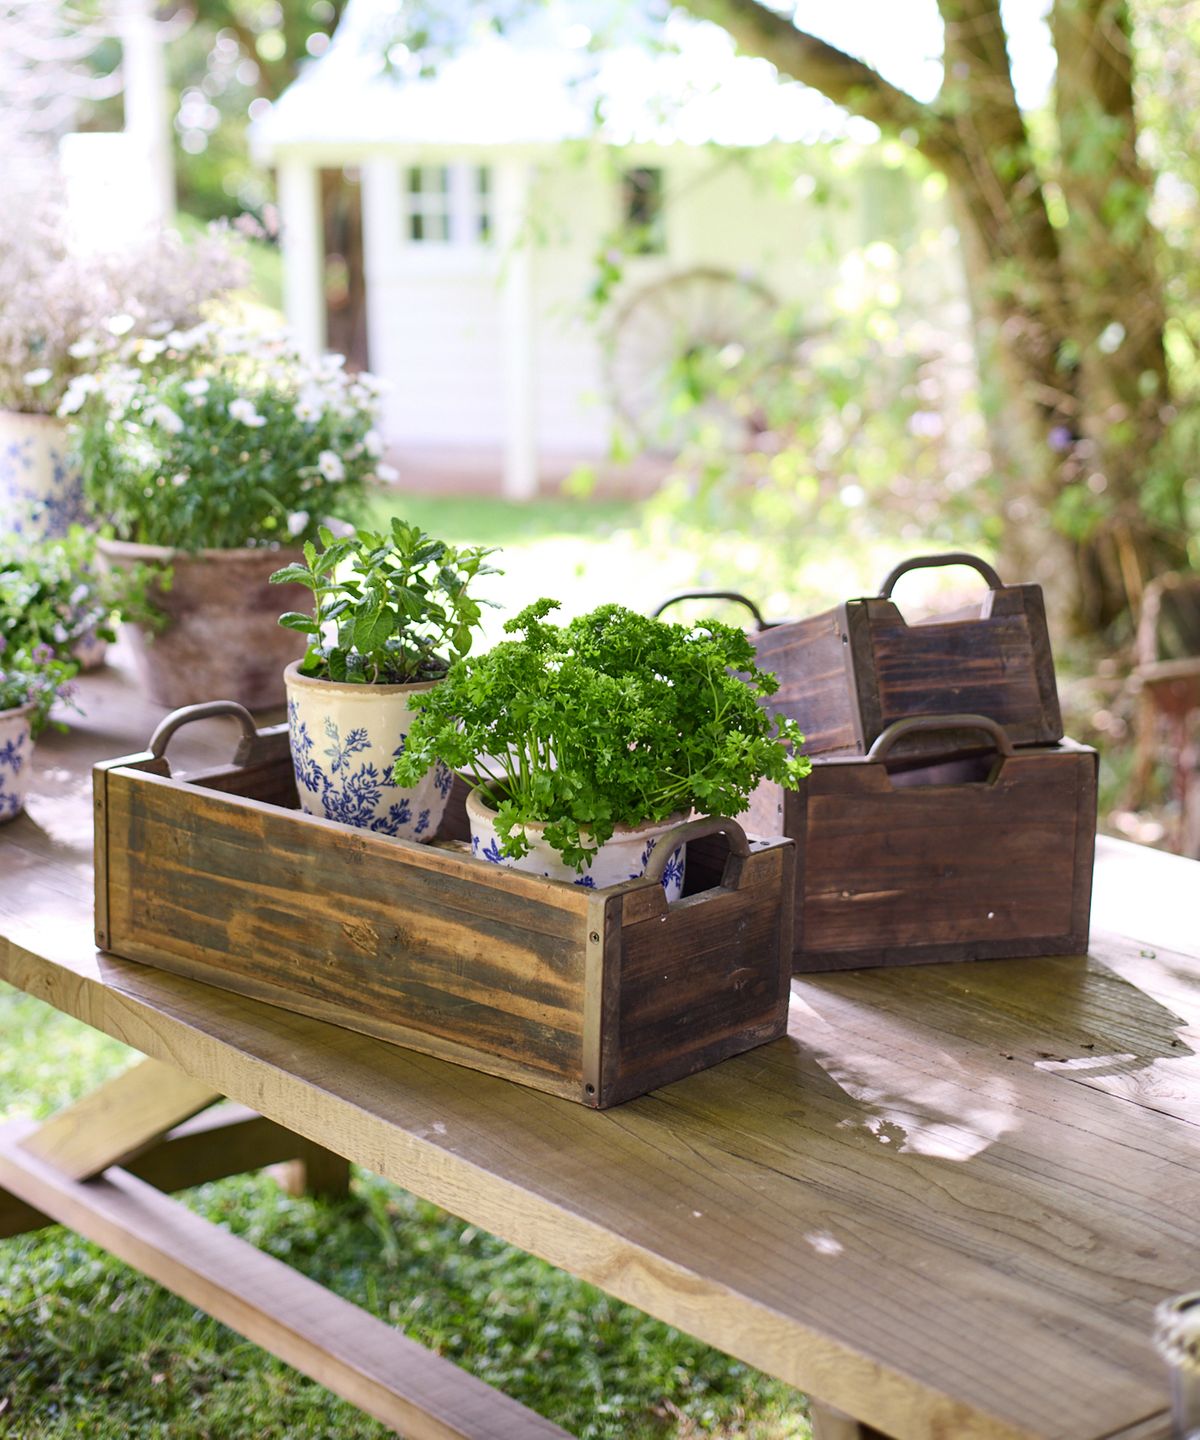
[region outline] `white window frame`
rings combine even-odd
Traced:
[[[431,252],[452,249],[480,249],[490,247],[495,231],[495,173],[493,167],[475,162],[408,163],[402,169],[403,239],[405,246]],[[421,217],[425,230],[435,229],[441,233],[414,235],[414,219]],[[414,192],[411,184],[413,175],[420,175],[420,188]],[[444,188],[434,177],[445,176]]]

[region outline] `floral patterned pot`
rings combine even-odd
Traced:
[[[73,459],[64,422],[53,416],[0,411],[0,531],[35,540],[63,537],[71,525],[85,523],[81,475]]]
[[[597,854],[581,873],[566,865],[559,854],[540,837],[544,825],[533,822],[524,828],[532,849],[524,856],[516,860],[502,854],[495,826],[496,811],[478,787],[469,794],[466,805],[471,837],[472,855],[483,860],[589,888],[601,888],[641,877],[662,836],[688,818],[683,811],[665,821],[641,827],[618,826],[612,838],[601,846]],[[668,902],[681,896],[684,881],[686,845],[680,845],[669,858],[663,874],[663,885]]]
[[[0,711],[0,824],[12,820],[22,812],[31,777],[31,757],[33,746],[31,731],[32,704]]]
[[[154,634],[135,624],[124,625],[140,681],[150,699],[170,709],[214,699],[233,699],[252,710],[282,705],[285,698],[282,671],[303,649],[304,637],[277,624],[283,610],[304,608],[311,598],[303,586],[270,586],[269,577],[276,570],[303,558],[298,550],[262,548],[187,551],[100,538],[96,546],[103,565],[126,569],[140,563],[172,568],[170,588],[153,587],[150,599],[167,616],[167,627]]]
[[[289,738],[301,807],[308,813],[383,834],[424,843],[433,840],[443,816],[454,777],[440,761],[415,787],[406,788],[389,783],[393,761],[402,751],[415,712],[410,701],[415,693],[430,689],[437,681],[408,685],[371,685],[349,684],[302,676],[296,661],[283,672],[288,698]]]

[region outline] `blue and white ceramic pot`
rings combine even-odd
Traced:
[[[515,859],[502,854],[495,826],[496,812],[478,787],[469,794],[466,805],[471,837],[472,855],[479,859],[589,888],[602,888],[641,877],[665,834],[688,818],[683,811],[660,823],[639,827],[618,826],[612,838],[603,844],[582,873],[565,864],[560,855],[542,837],[544,826],[534,822],[525,826],[525,833],[531,847],[525,856]],[[679,845],[668,859],[663,875],[663,885],[667,900],[677,900],[683,892],[686,845]]]
[[[296,661],[284,671],[288,702],[289,738],[301,807],[308,813],[378,833],[424,843],[434,839],[451,791],[453,775],[440,761],[415,787],[400,787],[389,782],[394,760],[401,754],[415,713],[410,701],[414,694],[431,688],[436,681],[410,685],[350,684],[302,676]]]
[[[31,776],[31,759],[33,744],[31,730],[32,704],[0,711],[0,824],[13,819],[23,811]]]
[[[33,540],[63,537],[71,525],[85,523],[81,474],[73,459],[64,422],[53,416],[0,411],[0,531]]]

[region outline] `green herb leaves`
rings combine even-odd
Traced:
[[[337,538],[326,528],[320,530],[321,551],[310,541],[303,546],[304,562],[290,565],[272,574],[272,583],[299,583],[314,593],[314,613],[285,612],[278,623],[311,637],[300,670],[304,675],[344,682],[407,684],[441,677],[450,662],[468,655],[481,614],[481,603],[468,590],[479,576],[499,573],[485,561],[491,550],[479,547],[457,549],[396,518],[387,535],[368,532]]]
[[[753,649],[742,631],[709,620],[692,627],[668,624],[610,603],[560,628],[546,619],[559,604],[543,598],[506,623],[505,631],[520,638],[503,641],[487,654],[452,666],[443,683],[417,700],[421,710],[395,768],[396,782],[406,785],[438,759],[489,790],[498,807],[504,852],[517,857],[526,851],[523,824],[547,821],[546,838],[571,866],[581,867],[618,825],[660,821],[681,810],[735,815],[745,808],[754,785],[764,776],[795,788],[811,763],[793,751],[804,739],[793,722],[769,715],[759,702],[778,687],[773,676],[756,668]]]

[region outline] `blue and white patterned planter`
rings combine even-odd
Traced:
[[[33,742],[31,732],[32,705],[0,711],[0,824],[12,820],[22,812],[31,779]]]
[[[288,696],[289,739],[302,810],[358,828],[423,843],[433,840],[443,815],[454,778],[440,761],[415,788],[400,787],[389,783],[393,762],[402,750],[415,713],[410,702],[412,694],[429,689],[437,681],[407,686],[346,684],[301,676],[296,661],[283,672]]]
[[[602,888],[642,877],[662,836],[689,818],[682,812],[658,824],[634,828],[620,826],[581,873],[566,865],[559,854],[541,838],[542,825],[527,824],[525,832],[532,849],[524,856],[516,860],[502,854],[495,826],[495,813],[476,788],[468,797],[466,806],[471,836],[472,854],[479,859],[589,888]],[[686,845],[679,845],[669,858],[663,873],[663,887],[668,902],[681,897],[685,872]]]
[[[0,411],[0,533],[16,534],[31,540],[63,537],[71,525],[85,523],[81,475],[73,461],[65,423],[56,417]]]

